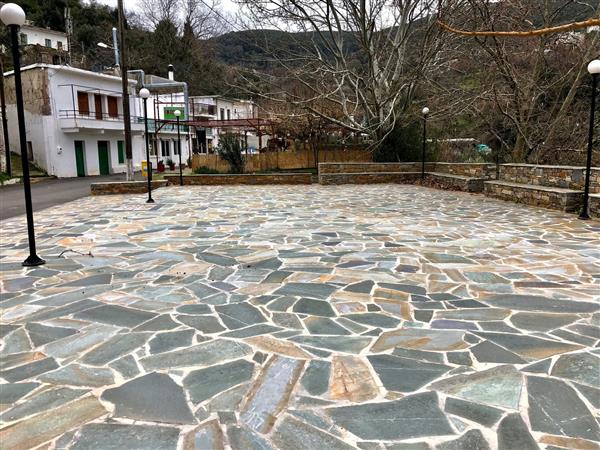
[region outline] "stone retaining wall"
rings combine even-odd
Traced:
[[[319,174],[340,173],[361,173],[384,172],[388,173],[397,172],[421,172],[421,162],[408,162],[404,163],[319,163]],[[446,173],[463,176],[490,179],[495,178],[495,165],[484,163],[439,163],[429,162],[425,164],[426,172]]]
[[[117,182],[109,182],[93,183],[90,185],[91,191],[91,195],[103,195],[126,194],[136,194],[147,193],[147,181],[119,181]],[[167,180],[152,180],[152,190],[169,185]]]
[[[211,174],[189,175],[183,176],[184,185],[272,185],[295,184],[312,184],[311,173],[274,173],[272,174]],[[178,175],[169,175],[164,178],[174,185],[178,185],[180,181]]]
[[[393,183],[411,183],[420,178],[420,172],[368,172],[364,173],[327,173],[319,175],[319,183],[323,185],[359,184]]]
[[[489,181],[485,183],[485,195],[504,200],[512,201],[529,205],[536,206],[568,212],[577,212],[581,206],[583,198],[582,192],[552,187],[546,187],[540,186],[535,189],[523,185],[515,184],[503,184],[504,182]]]
[[[336,163],[319,163],[319,174],[353,173],[379,173],[383,172],[387,173],[400,172],[421,172],[421,162],[395,163],[348,163],[338,162]],[[433,170],[434,164],[430,163],[426,163],[426,170]]]
[[[573,166],[558,166],[544,165],[522,164],[502,164],[500,167],[500,180],[514,183],[556,187],[568,189],[583,190],[585,181],[585,167]],[[600,168],[596,167],[591,169],[590,186],[590,192],[600,192]]]
[[[495,179],[496,175],[496,169],[494,164],[482,163],[449,163],[440,162],[436,163],[434,171],[437,173],[445,173],[464,176],[468,177],[488,179]]]
[[[425,178],[431,182],[432,187],[434,187],[446,190],[454,190],[477,193],[483,192],[484,188],[484,178],[475,178],[461,175],[457,175],[445,173],[428,173]]]

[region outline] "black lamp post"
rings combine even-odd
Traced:
[[[177,139],[179,162],[179,170],[180,186],[183,186],[182,166],[181,153],[181,149],[180,128],[180,117],[181,113],[178,109],[173,112],[176,117],[177,123]]]
[[[29,164],[27,150],[22,88],[21,79],[19,45],[19,28],[25,21],[25,13],[21,7],[13,3],[7,3],[0,10],[0,18],[10,29],[14,74],[17,114],[19,134],[19,140],[22,165],[26,212],[29,247],[29,255],[22,265],[27,267],[45,264],[45,261],[38,256],[36,252],[35,233],[34,228],[30,181],[29,176]]]
[[[151,180],[152,176],[152,165],[150,160],[149,147],[148,121],[147,114],[147,100],[150,95],[149,89],[143,88],[139,90],[139,95],[143,100],[144,116],[145,136],[146,158],[147,184],[148,194],[148,198],[147,203],[154,203],[154,201],[151,194],[152,190]]]
[[[588,68],[589,73],[592,75],[592,89],[591,104],[590,121],[588,142],[586,166],[586,172],[584,194],[583,208],[579,216],[579,219],[586,220],[590,218],[588,212],[589,192],[589,188],[591,172],[592,153],[593,141],[596,94],[598,83],[598,79],[600,72],[600,60],[594,60],[589,63]]]
[[[427,117],[430,111],[428,107],[424,107],[422,111],[423,117],[423,132],[422,155],[422,163],[421,178],[423,181],[425,174],[425,166],[426,152],[427,122]]]

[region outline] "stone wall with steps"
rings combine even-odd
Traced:
[[[326,185],[345,184],[394,183],[412,183],[421,178],[421,163],[416,161],[411,163],[323,163],[319,165],[319,182]],[[495,175],[495,166],[484,163],[426,163],[425,167],[427,182],[438,188],[474,192],[483,192],[483,182]]]
[[[521,184],[546,186],[577,190],[583,190],[585,181],[585,167],[575,166],[560,166],[544,165],[522,164],[502,164],[500,167],[500,180]],[[591,169],[590,186],[590,192],[600,192],[600,168],[595,167]]]
[[[554,187],[540,186],[536,186],[514,183],[503,181],[487,181],[485,184],[485,195],[496,198],[536,206],[568,212],[574,212],[578,211],[582,203],[583,195],[582,191]]]
[[[147,181],[120,181],[116,182],[111,182],[93,183],[90,185],[91,195],[105,195],[128,194],[136,194],[147,193]],[[152,190],[157,189],[168,185],[168,180],[152,180]]]

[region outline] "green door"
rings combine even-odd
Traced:
[[[98,141],[98,153],[99,165],[100,175],[109,175],[110,173],[109,162],[108,141]]]
[[[84,152],[83,141],[75,141],[75,155],[76,159],[77,177],[85,177],[85,167]]]

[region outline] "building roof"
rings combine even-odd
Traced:
[[[65,65],[54,65],[41,63],[37,63],[22,67],[21,68],[21,72],[38,69],[53,69],[57,71],[67,72],[71,73],[75,75],[90,76],[95,77],[106,80],[116,81],[120,82],[122,77],[100,73]],[[14,75],[14,71],[13,70],[4,73],[5,77]],[[136,80],[130,78],[129,81],[131,83],[136,83]]]
[[[54,30],[47,28],[39,27],[31,25],[23,25],[19,28],[23,31],[30,30],[43,32],[48,34],[52,34],[61,36],[65,37],[68,35],[64,32]]]

